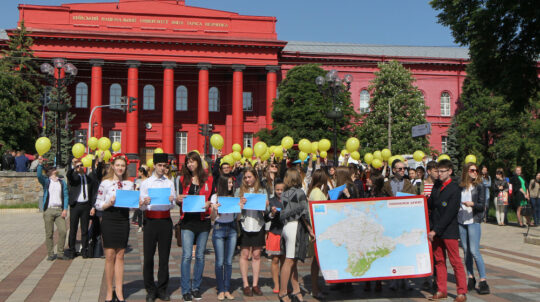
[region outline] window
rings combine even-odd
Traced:
[[[361,91],[360,96],[360,113],[368,113],[370,110],[370,106],[369,101],[370,99],[370,95],[368,91],[364,89],[364,90]]]
[[[75,143],[81,143],[84,145],[86,145],[87,139],[87,130],[76,130],[74,131],[75,137]]]
[[[176,137],[175,141],[176,149],[176,154],[187,154],[187,132],[176,132]]]
[[[155,108],[155,90],[153,86],[151,85],[145,85],[143,91],[143,110],[154,110]]]
[[[253,106],[252,93],[250,92],[243,92],[243,111],[251,111],[253,110]]]
[[[115,83],[110,86],[110,105],[114,105],[109,108],[113,109],[121,109],[120,103],[121,105],[122,88],[119,84]]]
[[[244,143],[244,148],[248,147],[253,148],[253,133],[244,133],[243,137]]]
[[[441,116],[450,116],[450,96],[448,92],[443,92],[441,95]]]
[[[188,91],[186,87],[182,85],[177,87],[176,92],[176,111],[187,111],[188,105]]]
[[[76,86],[76,98],[75,107],[78,108],[87,108],[88,106],[88,88],[87,84],[83,82],[79,82]]]
[[[446,136],[442,136],[441,139],[441,152],[443,153],[447,153],[448,149],[448,137]]]
[[[209,112],[219,112],[220,108],[219,99],[219,90],[215,87],[211,87],[209,90]]]
[[[121,130],[113,130],[109,131],[109,137],[111,141],[111,145],[115,142],[119,142],[121,145],[121,139],[122,135],[121,134]],[[117,151],[120,152],[121,152],[121,150]]]

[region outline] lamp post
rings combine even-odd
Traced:
[[[56,141],[57,145],[56,156],[56,165],[60,167],[62,166],[61,153],[60,124],[60,113],[69,111],[69,105],[65,100],[60,98],[60,94],[64,87],[66,87],[72,83],[78,71],[74,65],[66,62],[65,58],[54,58],[52,61],[53,65],[46,63],[41,64],[40,69],[47,77],[47,79],[51,85],[57,89],[57,93],[55,98],[50,100],[47,104],[47,108],[52,111],[56,112]]]
[[[391,97],[388,101],[388,144],[387,148],[390,150],[392,150],[391,148],[391,144],[392,138],[391,134],[392,118],[391,103],[395,98],[398,95],[402,92],[406,90],[405,89],[401,89]]]
[[[333,120],[333,135],[334,157],[334,166],[337,166],[338,161],[337,158],[337,120],[343,118],[343,113],[337,105],[337,98],[339,94],[350,89],[351,84],[353,77],[349,74],[345,75],[343,79],[339,78],[339,74],[336,70],[332,69],[324,76],[318,76],[315,81],[322,95],[326,97],[330,97],[332,100],[332,111],[327,112],[326,116]],[[328,85],[324,85],[326,82]],[[345,82],[345,86],[343,85]]]

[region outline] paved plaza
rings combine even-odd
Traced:
[[[0,301],[104,301],[105,293],[104,270],[104,259],[83,259],[79,257],[69,261],[47,262],[42,215],[35,210],[0,210],[0,292]],[[488,282],[491,287],[491,295],[480,296],[475,292],[468,294],[468,301],[540,301],[540,246],[522,243],[526,229],[514,227],[501,227],[490,224],[482,224],[482,252],[487,268]],[[144,301],[145,295],[142,278],[142,235],[134,225],[130,231],[129,245],[125,261],[125,275],[124,290],[128,301]],[[336,293],[325,286],[324,291],[328,293],[327,301],[427,301],[428,292],[422,291],[419,281],[410,291],[403,290],[391,291],[384,282],[382,293],[364,292],[362,283],[354,284],[352,293],[345,294]],[[262,272],[260,284],[264,293],[262,297],[243,297],[239,290],[242,284],[238,264],[238,256],[235,256],[233,267],[233,285],[236,301],[278,301],[277,296],[271,290],[270,262],[263,257]],[[217,301],[214,277],[214,257],[211,240],[209,242],[202,288],[204,301]],[[169,287],[173,301],[181,301],[180,276],[180,266],[181,250],[173,243],[170,260],[170,271],[171,277]],[[310,291],[309,263],[299,265],[299,271],[305,291]],[[450,275],[449,295],[448,301],[452,301],[455,293],[454,278]],[[317,301],[306,294],[305,301]],[[322,277],[319,283],[324,284]]]

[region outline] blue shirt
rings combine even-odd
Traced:
[[[28,166],[27,168],[28,161],[29,161],[27,157],[23,155],[22,155],[15,158],[15,167],[16,172],[28,172]]]

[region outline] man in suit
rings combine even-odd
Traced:
[[[79,159],[74,158],[70,167],[66,175],[69,183],[70,226],[68,245],[68,249],[66,256],[73,258],[77,256],[75,248],[76,242],[76,238],[79,222],[81,227],[81,241],[82,247],[81,254],[83,258],[87,258],[88,242],[88,229],[90,216],[95,214],[95,208],[93,208],[99,183],[94,172],[86,175],[84,166]]]
[[[405,174],[405,164],[401,160],[397,159],[392,162],[392,166],[393,176],[389,178],[388,182],[385,182],[382,189],[382,193],[386,196],[393,197],[399,192],[407,193],[416,195],[416,190],[413,186],[409,180],[404,178]]]

